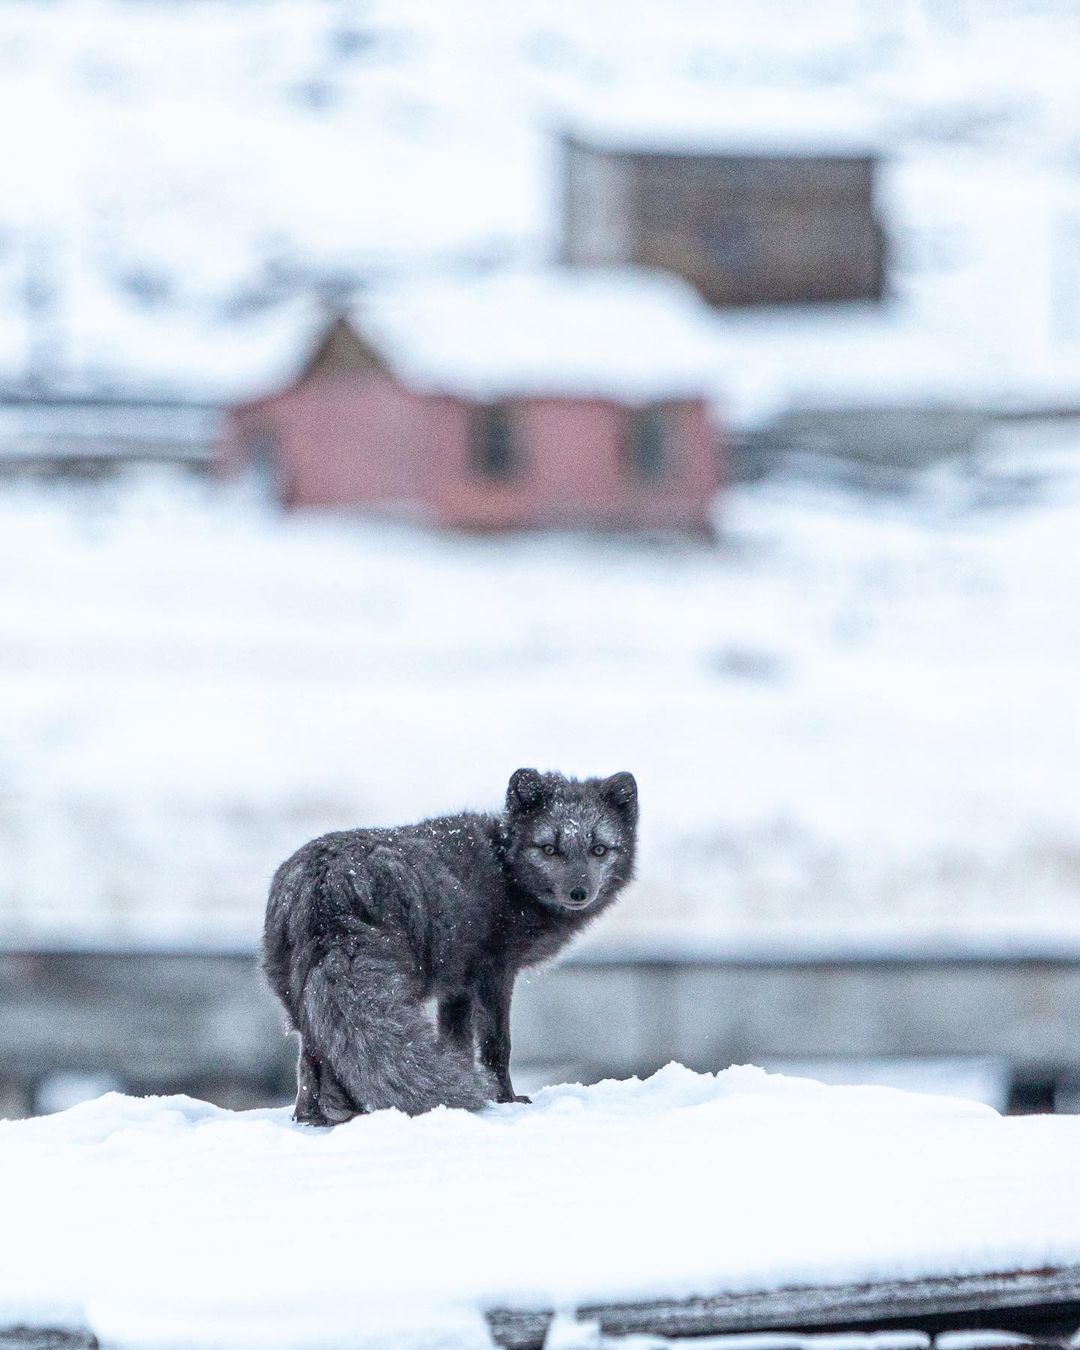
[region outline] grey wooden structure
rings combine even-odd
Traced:
[[[581,954],[565,963],[521,978],[514,1002],[514,1058],[534,1081],[579,1080],[650,1073],[674,1058],[695,1070],[717,1070],[734,1063],[805,1059],[989,1057],[1011,1066],[1017,1105],[1050,1106],[1056,1086],[1080,1084],[1080,954],[880,955],[851,953],[846,956],[808,958],[780,955],[709,960],[639,960]],[[0,951],[0,1109],[15,1115],[31,1108],[40,1082],[55,1073],[104,1073],[134,1092],[186,1091],[230,1106],[288,1099],[296,1050],[248,952]]]
[[[714,306],[737,306],[881,298],[885,289],[886,239],[873,207],[877,161],[872,153],[765,153],[597,143],[575,134],[563,138],[562,260],[571,265],[630,264],[666,269],[685,277]]]
[[[131,464],[164,464],[203,474],[209,471],[221,416],[221,408],[212,404],[171,400],[97,396],[21,395],[0,391],[0,477],[104,478]]]
[[[602,1334],[614,1337],[641,1334],[680,1338],[773,1331],[806,1332],[901,1329],[924,1332],[926,1344],[948,1330],[986,1328],[1019,1333],[1063,1346],[1080,1325],[1080,1269],[1068,1268],[833,1287],[806,1287],[628,1304],[586,1305],[575,1311],[579,1321],[598,1323]],[[493,1339],[508,1350],[540,1350],[552,1315],[549,1311],[498,1309],[488,1314]],[[806,1349],[812,1350],[812,1335]]]
[[[1004,1332],[1035,1346],[1066,1348],[1080,1323],[1080,1269],[1061,1268],[831,1287],[812,1286],[631,1303],[584,1305],[573,1312],[574,1320],[598,1327],[605,1350],[617,1350],[623,1337],[662,1336],[674,1343],[724,1350],[726,1336],[769,1332],[769,1350],[838,1350],[834,1333],[855,1331],[874,1335],[865,1350],[954,1350],[956,1330],[968,1333],[960,1342],[966,1350],[1002,1350]],[[499,1308],[486,1313],[493,1341],[507,1350],[541,1350],[554,1314],[550,1310]],[[0,1350],[98,1350],[98,1340],[88,1331],[46,1327],[0,1326]],[[748,1350],[747,1341],[740,1340],[737,1350]]]

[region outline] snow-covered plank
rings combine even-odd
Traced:
[[[0,1327],[0,1350],[98,1350],[98,1343],[91,1333],[61,1328],[35,1327],[12,1325],[8,1327]]]
[[[1074,1330],[1080,1323],[1080,1267],[1042,1270],[825,1287],[807,1286],[716,1295],[709,1297],[635,1303],[586,1305],[575,1311],[580,1322],[596,1322],[605,1335],[645,1334],[675,1337],[798,1329],[821,1329],[903,1322],[930,1331],[962,1314],[977,1314],[979,1322],[1038,1331],[1048,1323]],[[494,1340],[508,1350],[540,1350],[553,1313],[502,1308],[487,1315]]]

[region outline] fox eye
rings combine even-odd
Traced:
[[[601,844],[597,844],[592,847],[591,852],[595,857],[601,857],[605,855],[608,850],[607,847]]]
[[[541,846],[542,852],[547,856],[554,856],[556,852],[556,847],[552,844],[548,843]]]

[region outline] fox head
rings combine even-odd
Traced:
[[[579,780],[523,767],[510,776],[506,807],[506,861],[514,882],[546,908],[561,914],[595,910],[611,901],[632,875],[635,852],[638,802],[636,781],[631,773],[621,772],[608,777]]]

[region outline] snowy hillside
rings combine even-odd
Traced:
[[[328,1131],[291,1126],[286,1109],[232,1113],[186,1097],[135,1099],[112,1094],[54,1117],[0,1124],[0,1181],[19,1222],[0,1233],[0,1323],[89,1328],[107,1345],[150,1347],[455,1347],[476,1350],[493,1345],[481,1313],[494,1307],[573,1309],[583,1304],[916,1278],[1035,1270],[1080,1263],[1077,1118],[1002,1118],[985,1106],[870,1087],[831,1088],[746,1067],[700,1076],[672,1064],[648,1080],[547,1088],[532,1106],[496,1106],[476,1116],[443,1108],[415,1120],[387,1110]]]
[[[879,332],[841,316],[816,333],[796,332],[797,354],[743,349],[739,327],[718,376],[718,397],[737,416],[761,415],[787,390],[892,395],[916,381],[949,398],[1001,394],[1036,402],[1076,396],[1080,313],[1080,98],[1074,70],[1080,15],[1061,0],[958,5],[940,0],[821,0],[810,6],[791,0],[683,0],[679,5],[563,0],[475,0],[446,7],[437,0],[332,0],[328,2],[212,0],[178,6],[108,0],[8,5],[0,15],[0,118],[16,128],[0,164],[0,382],[36,375],[64,386],[123,387],[221,398],[247,393],[258,376],[258,323],[269,306],[302,291],[400,272],[534,260],[554,253],[559,208],[554,133],[598,116],[646,135],[732,137],[773,146],[812,125],[881,149],[885,163],[880,206],[891,241],[893,299]]]
[[[0,930],[3,940],[253,943],[272,868],[306,838],[331,828],[400,821],[463,806],[497,807],[513,769],[530,763],[584,774],[633,769],[641,784],[643,831],[639,884],[594,933],[596,943],[699,950],[766,943],[1080,947],[1079,719],[1080,437],[1066,426],[988,446],[976,470],[935,474],[908,501],[881,501],[794,487],[742,487],[721,505],[722,547],[560,537],[454,538],[344,520],[270,516],[254,504],[167,480],[64,497],[7,489],[0,499]]]

